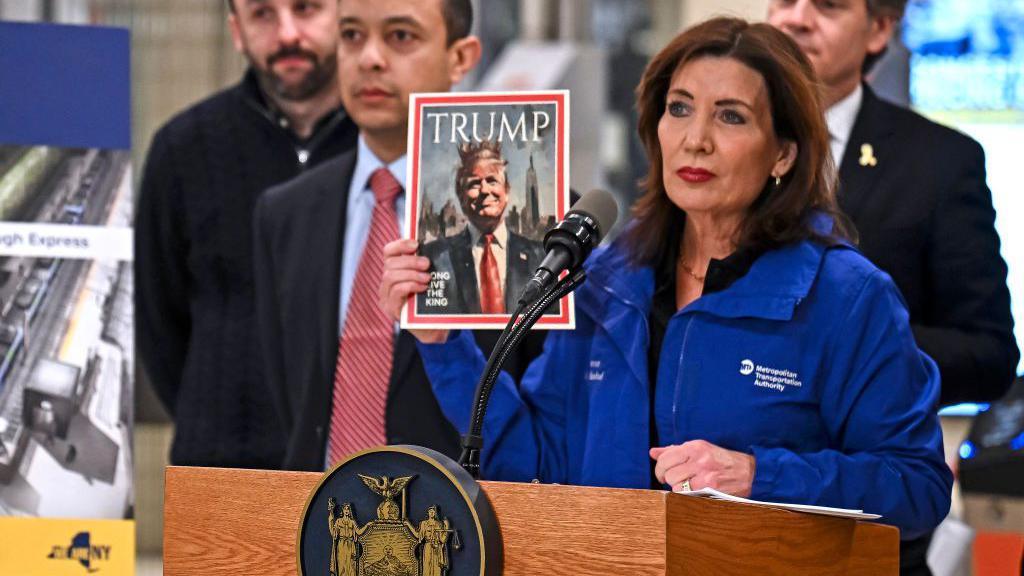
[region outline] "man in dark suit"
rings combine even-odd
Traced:
[[[1004,394],[1012,382],[1019,356],[1013,336],[1005,264],[1000,255],[990,191],[985,182],[984,152],[978,143],[959,132],[940,126],[911,111],[880,100],[863,81],[862,74],[880,56],[906,4],[905,0],[857,0],[826,10],[811,0],[772,0],[768,20],[789,34],[804,48],[825,86],[828,124],[833,138],[833,153],[840,170],[839,202],[858,228],[862,252],[893,277],[907,301],[916,338],[920,347],[938,362],[942,378],[941,404],[995,400]]]
[[[257,313],[270,394],[288,436],[283,466],[287,469],[321,470],[354,450],[382,443],[408,443],[429,447],[455,457],[459,450],[458,434],[443,416],[432,392],[412,338],[406,331],[397,332],[391,319],[376,305],[383,260],[382,245],[397,237],[405,200],[398,191],[404,187],[409,93],[446,91],[476,65],[480,51],[479,40],[469,34],[472,18],[470,0],[341,0],[338,5],[341,42],[338,55],[342,100],[360,130],[357,148],[290,182],[267,191],[257,205],[255,220],[255,254]],[[540,341],[534,339],[507,366],[516,378],[539,351]],[[482,347],[494,347],[497,332],[476,334]]]
[[[845,0],[827,3],[816,0],[771,0],[767,20],[792,37],[807,54],[822,82],[834,160],[840,168],[839,202],[859,230],[861,252],[892,277],[907,301],[912,327],[919,347],[938,363],[942,379],[941,404],[995,400],[1004,394],[1012,382],[1019,356],[1012,329],[1006,265],[1000,256],[990,192],[985,181],[984,152],[977,142],[962,134],[932,122],[915,113],[878,99],[864,82],[863,75],[882,54],[906,4],[906,0]],[[925,559],[928,537],[901,546],[901,574],[929,574]]]
[[[544,253],[543,245],[509,230],[504,220],[510,187],[506,173],[507,165],[501,154],[501,143],[485,141],[478,144],[469,142],[459,146],[460,164],[455,177],[456,195],[468,223],[464,230],[450,237],[439,238],[422,246],[420,253],[430,259],[434,273],[451,279],[445,285],[444,298],[435,296],[428,300],[426,293],[419,293],[417,307],[422,314],[497,314],[510,313],[515,309],[519,294],[543,259]],[[430,304],[436,299],[445,303],[441,305]]]

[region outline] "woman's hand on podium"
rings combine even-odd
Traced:
[[[703,440],[696,440],[677,445],[650,448],[650,457],[656,460],[655,475],[659,481],[668,485],[674,490],[678,489],[685,481],[689,481],[689,489],[695,490],[707,487],[729,494],[741,497],[750,497],[756,466],[754,457],[748,454],[725,449]]]
[[[395,320],[399,320],[402,308],[410,297],[427,290],[430,280],[430,260],[417,254],[418,242],[410,239],[400,239],[388,243],[384,248],[384,266],[379,295],[379,302],[384,311]],[[421,342],[431,344],[443,343],[448,339],[448,330],[413,329],[408,331]]]

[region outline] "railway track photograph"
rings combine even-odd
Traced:
[[[133,375],[132,286],[131,262],[89,248],[89,236],[75,233],[88,228],[93,235],[131,227],[131,171],[129,151],[0,145],[0,514],[29,516],[128,517],[133,513],[131,435]],[[81,248],[89,257],[68,258],[62,248]]]

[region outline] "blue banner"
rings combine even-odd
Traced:
[[[130,111],[130,36],[126,29],[0,22],[0,144],[46,145],[69,148],[129,149],[131,145]]]

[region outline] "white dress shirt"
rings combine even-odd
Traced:
[[[358,137],[357,159],[348,193],[344,248],[342,254],[338,328],[339,337],[343,330],[353,283],[370,229],[372,214],[376,201],[369,184],[370,177],[374,171],[385,165],[367,146],[362,135]],[[407,157],[403,156],[385,166],[402,186],[406,189],[406,169]],[[405,193],[396,197],[395,206],[399,231],[404,230],[405,208]]]
[[[863,100],[863,86],[858,83],[855,90],[825,111],[825,119],[829,130],[831,151],[837,170],[841,164],[855,121]]]

